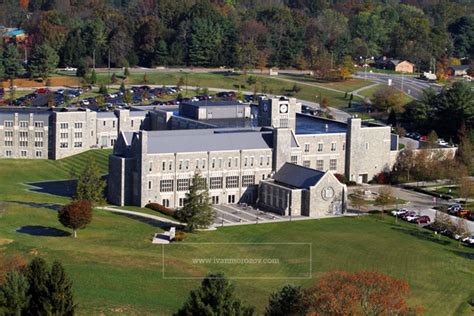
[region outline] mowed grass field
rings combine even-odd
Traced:
[[[57,221],[56,212],[47,207],[52,203],[68,203],[66,198],[26,191],[25,183],[68,178],[72,166],[80,170],[94,158],[106,173],[108,151],[91,151],[59,161],[0,160],[0,200],[9,202],[0,216],[0,252],[21,253],[29,258],[39,255],[50,261],[60,259],[73,279],[80,315],[110,315],[114,314],[133,315],[166,315],[175,312],[185,300],[189,291],[199,285],[201,276],[209,270],[239,277],[257,277],[269,271],[278,279],[233,279],[238,294],[245,303],[256,306],[259,313],[263,312],[270,293],[276,288],[288,283],[310,286],[325,272],[335,270],[377,270],[408,281],[412,291],[410,303],[424,306],[427,315],[472,315],[467,301],[474,296],[474,248],[458,248],[457,243],[443,237],[439,240],[427,231],[406,223],[396,224],[391,217],[367,216],[230,227],[187,235],[186,244],[170,244],[163,248],[150,242],[153,234],[162,230],[160,224],[96,210],[92,224],[86,229],[79,231],[77,240],[70,237],[35,236],[16,231],[23,226],[41,226],[67,231]],[[258,256],[265,258],[284,258],[277,269],[254,267],[248,269],[231,265],[193,264],[189,258],[218,257],[251,258]],[[312,243],[310,258],[307,248],[293,248],[289,245],[267,245],[268,243]],[[312,278],[291,279],[286,277],[307,275],[309,258],[312,263]],[[245,243],[257,245],[258,251],[252,247],[224,245],[228,243]],[[166,279],[162,275],[163,259],[166,267]],[[168,279],[173,276],[197,279]],[[201,243],[219,243],[210,246]]]

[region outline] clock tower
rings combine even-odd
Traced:
[[[281,98],[259,99],[259,105],[258,120],[260,126],[269,126],[275,128],[289,128],[295,131],[296,119],[296,114],[298,106],[296,99],[292,98],[280,97]]]

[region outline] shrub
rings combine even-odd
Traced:
[[[175,211],[164,206],[158,203],[148,203],[145,207],[157,212],[159,212],[163,214],[168,216],[175,217]]]
[[[174,240],[179,242],[184,240],[186,237],[186,236],[185,232],[177,231],[179,232],[176,232]]]
[[[344,184],[346,184],[348,182],[346,177],[345,176],[345,175],[337,173],[334,174],[334,175],[337,179],[340,182]]]
[[[380,184],[389,184],[390,182],[390,174],[386,172],[381,172],[379,173],[373,177],[371,183]]]
[[[347,181],[346,185],[349,186],[355,186],[358,184],[354,181]]]

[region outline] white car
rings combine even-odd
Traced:
[[[74,71],[77,71],[77,68],[70,67],[66,67],[65,70],[68,71],[72,71],[70,72]]]
[[[472,235],[463,239],[462,240],[462,241],[471,245],[474,245],[474,235]]]
[[[90,102],[87,100],[85,99],[80,101],[81,104],[86,106],[90,105]]]
[[[421,216],[415,215],[411,216],[409,216],[405,217],[405,220],[409,222],[411,222],[416,219],[420,217]]]
[[[449,144],[448,142],[443,139],[439,138],[441,139],[437,139],[439,140],[437,141],[438,145],[444,146],[448,146]]]
[[[395,210],[390,213],[394,216],[399,216],[403,214],[409,210],[405,209],[397,209],[399,210]]]

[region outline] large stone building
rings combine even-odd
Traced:
[[[57,159],[63,158],[95,148],[112,148],[115,143],[119,131],[138,131],[144,127],[147,112],[141,111],[120,110],[113,112],[97,112],[88,110],[70,109],[55,109],[9,107],[0,109],[0,158]]]
[[[150,202],[157,202],[171,208],[182,208],[194,172],[198,170],[206,180],[209,188],[211,199],[214,204],[257,203],[266,208],[284,215],[302,215],[311,216],[343,212],[345,204],[346,187],[339,183],[333,174],[337,173],[344,174],[351,180],[358,182],[366,182],[380,172],[392,166],[398,152],[398,137],[392,134],[388,126],[366,126],[357,118],[352,118],[346,123],[317,118],[299,113],[301,107],[295,99],[277,98],[259,101],[255,120],[259,124],[250,123],[244,118],[238,128],[222,126],[222,120],[214,121],[208,119],[204,122],[160,110],[150,112],[150,124],[154,131],[121,132],[109,160],[109,201],[115,204],[143,206]]]

